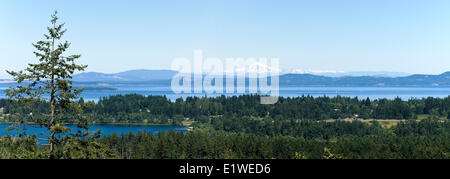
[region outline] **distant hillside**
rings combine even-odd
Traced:
[[[335,77],[341,77],[350,76],[354,77],[363,76],[382,77],[403,77],[411,75],[411,74],[400,72],[396,72],[378,71],[354,71],[356,72],[351,72],[333,73],[308,73],[311,74],[322,76]]]
[[[387,86],[394,87],[398,86],[411,87],[434,87],[443,86],[450,87],[450,72],[448,72],[438,75],[412,75],[404,77],[394,77],[396,78],[386,77],[360,76],[354,77],[329,77],[306,74],[288,74],[280,76],[280,85],[285,86]]]
[[[331,77],[308,74],[289,74],[281,75],[279,81],[281,86],[339,86],[346,87],[344,86],[353,87],[401,87],[450,87],[450,71],[439,75],[423,75],[419,74],[402,77],[389,77],[367,76],[355,76]],[[171,78],[178,72],[167,70],[134,70],[113,74],[96,73],[94,72],[78,74],[74,76],[74,81],[83,83],[84,82],[96,82],[134,84],[142,84],[149,85],[153,84],[164,85],[170,85]]]
[[[130,70],[132,71],[127,71],[119,73],[109,74],[93,72],[84,73],[78,74],[73,76],[73,81],[82,82],[127,82],[125,81],[132,82],[142,81],[163,80],[169,80],[177,73],[176,71],[166,70]]]

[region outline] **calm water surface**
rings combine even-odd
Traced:
[[[328,96],[332,97],[337,95],[351,97],[357,97],[361,99],[365,98],[376,99],[383,98],[392,99],[399,97],[405,100],[412,98],[417,98],[436,97],[443,98],[450,95],[450,88],[430,88],[408,87],[280,87],[280,96],[287,97],[294,97],[304,95],[310,95],[315,97],[324,96]],[[118,90],[107,90],[103,91],[99,90],[87,90],[80,96],[87,100],[98,101],[101,97],[117,95],[133,94],[150,95],[164,95],[169,99],[173,101],[179,98],[184,98],[191,96],[204,97],[202,96],[215,97],[223,94],[177,94],[173,93],[170,87],[131,87],[111,86]],[[7,87],[0,87],[0,98],[7,98],[4,90]],[[239,95],[241,94],[224,94],[227,96]]]
[[[185,127],[173,126],[138,126],[116,125],[92,125],[90,128],[90,132],[94,132],[98,130],[102,131],[101,135],[103,136],[112,134],[117,133],[118,135],[131,133],[135,134],[140,131],[150,133],[156,134],[160,132],[172,131],[177,132],[182,132],[184,133],[188,131]],[[20,131],[6,131],[7,128],[10,127],[10,124],[0,124],[0,136],[10,135],[14,137],[18,137],[20,133],[24,132],[27,134],[34,134],[38,136],[38,138],[46,138],[50,133],[44,128],[42,128],[37,125],[28,125],[22,126]],[[67,126],[72,129],[72,133],[76,132],[80,129],[75,126]]]

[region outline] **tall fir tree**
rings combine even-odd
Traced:
[[[87,128],[87,118],[81,115],[82,104],[75,102],[83,90],[74,88],[71,80],[73,74],[77,71],[84,71],[88,66],[77,64],[75,60],[81,57],[81,55],[73,55],[65,56],[64,54],[70,46],[70,43],[61,39],[67,30],[64,27],[65,23],[59,24],[56,10],[51,16],[51,26],[47,28],[49,34],[44,34],[45,39],[37,42],[32,45],[37,49],[34,53],[39,60],[38,64],[29,64],[26,69],[19,71],[6,71],[18,82],[18,86],[7,89],[6,92],[8,97],[19,102],[24,105],[38,101],[47,100],[51,103],[47,114],[42,114],[43,118],[38,118],[33,121],[47,128],[51,132],[48,137],[49,145],[50,158],[55,158],[55,146],[62,141],[57,135],[69,132],[70,128],[65,127],[64,124],[68,122],[73,123],[77,123],[82,127]]]

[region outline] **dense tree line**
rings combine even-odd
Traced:
[[[177,159],[250,159],[291,159],[300,158],[319,159],[325,158],[324,149],[330,149],[332,153],[342,155],[345,159],[360,158],[369,158],[373,159],[380,158],[398,158],[402,159],[413,158],[449,158],[450,142],[448,136],[408,136],[400,137],[387,135],[358,137],[345,137],[334,140],[323,140],[305,139],[301,137],[283,136],[270,137],[262,135],[229,133],[225,134],[214,134],[194,132],[185,134],[172,132],[155,135],[148,133],[139,132],[135,135],[131,134],[125,134],[119,135],[115,134],[101,139],[103,143],[115,150],[120,158],[125,158],[129,159],[136,158]]]
[[[412,134],[417,135],[439,135],[450,134],[450,122],[447,120],[443,121],[436,119],[428,118],[420,121],[410,120],[398,123],[398,125],[388,129],[382,127],[378,121],[372,121],[368,123],[357,121],[350,122],[338,121],[329,122],[305,120],[305,121],[282,120],[278,121],[264,119],[258,120],[247,118],[218,118],[212,120],[212,125],[208,124],[196,124],[195,127],[200,128],[205,128],[209,127],[216,131],[235,132],[256,134],[274,136],[280,135],[291,136],[300,136],[306,138],[320,138],[327,139],[337,137],[342,137],[350,135],[355,136],[381,135],[393,132],[399,135],[408,135]]]
[[[450,159],[450,141],[448,135],[432,135],[428,136],[410,135],[402,136],[388,135],[366,136],[359,137],[355,136],[340,137],[332,140],[306,139],[302,137],[284,136],[270,136],[236,133],[209,133],[201,132],[177,133],[173,132],[162,132],[155,135],[151,133],[139,132],[135,134],[114,134],[93,140],[89,145],[71,141],[65,145],[58,146],[55,151],[59,158],[79,159],[100,158],[145,159],[328,159],[332,158],[355,159]],[[48,158],[48,148],[37,145],[36,140],[32,138],[13,138],[6,136],[0,139],[0,158]]]
[[[444,118],[450,118],[450,97],[442,98],[437,98],[411,99],[405,102],[399,98],[393,100],[383,99],[371,100],[337,96],[338,97],[318,97],[304,96],[292,98],[280,97],[279,102],[273,105],[266,105],[260,104],[260,95],[248,95],[228,97],[222,96],[214,98],[202,97],[188,97],[184,100],[180,98],[173,102],[168,99],[164,96],[145,96],[134,94],[104,97],[96,103],[90,102],[86,102],[82,99],[78,102],[81,104],[92,103],[91,107],[84,110],[84,114],[89,114],[95,123],[122,124],[135,124],[137,123],[167,125],[180,125],[183,120],[188,119],[199,121],[206,121],[210,120],[214,117],[226,116],[231,117],[245,117],[270,118],[277,121],[282,120],[322,120],[352,118],[356,117],[366,119],[414,119],[423,114],[437,116]],[[4,109],[4,114],[23,114],[27,115],[35,111],[36,114],[40,113],[48,108],[49,104],[46,101],[33,103],[29,108],[22,107],[8,100],[0,100],[0,107]]]
[[[348,159],[378,158],[401,159],[436,158],[450,158],[450,122],[431,118],[420,121],[412,120],[400,123],[391,129],[382,128],[375,122],[371,124],[356,122],[326,122],[309,121],[307,125],[300,125],[304,128],[298,130],[299,134],[292,133],[285,135],[270,135],[256,132],[206,131],[199,130],[186,133],[165,132],[155,135],[143,132],[123,134],[115,134],[100,138],[101,143],[113,150],[119,158],[128,158],[181,159],[185,158],[196,159],[213,159],[217,158],[224,159],[292,159],[299,158],[320,159],[335,156]]]
[[[439,98],[411,99],[405,102],[399,98],[392,100],[384,99],[372,100],[337,96],[331,98],[326,96],[322,97],[303,96],[291,98],[280,97],[279,102],[273,105],[266,105],[260,104],[260,95],[248,95],[227,97],[223,96],[212,98],[187,97],[185,100],[181,99],[172,102],[163,96],[154,96],[128,95],[122,96],[118,96],[106,97],[100,100],[93,110],[100,114],[149,112],[154,115],[164,115],[171,118],[177,115],[181,115],[185,117],[196,118],[203,116],[234,114],[238,116],[251,116],[264,117],[268,115],[273,118],[280,116],[286,119],[301,119],[322,120],[327,119],[350,118],[357,115],[362,118],[387,119],[409,119],[422,114],[433,114],[447,117],[450,110],[450,98]]]

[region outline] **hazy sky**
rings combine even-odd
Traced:
[[[216,57],[279,57],[282,69],[336,70],[341,71],[392,71],[435,74],[450,70],[450,1],[446,0],[296,0],[289,1],[285,0],[176,0],[124,0],[120,1],[114,0],[0,0],[0,75],[6,69],[18,70],[26,67],[27,63],[38,62],[33,56],[31,43],[42,39],[49,21],[49,16],[54,10],[58,10],[62,21],[66,22],[69,30],[65,37],[72,43],[72,51],[83,55],[79,62],[90,65],[87,71],[116,72],[132,69],[170,69],[171,61],[176,57],[193,58],[193,50],[202,49],[205,56]]]

